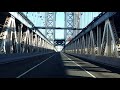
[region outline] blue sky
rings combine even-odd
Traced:
[[[64,27],[64,12],[57,12],[56,17],[56,27]],[[59,29],[55,31],[55,38],[58,39],[64,39],[64,30],[62,29],[63,30]]]

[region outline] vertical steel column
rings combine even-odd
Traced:
[[[111,45],[113,50],[111,52],[112,55],[111,56],[119,57],[117,56],[119,56],[118,53],[116,45],[118,42],[118,37],[114,23],[113,19],[111,20],[108,19],[109,24],[108,22],[108,24],[109,32],[111,36],[111,42],[112,44]],[[108,38],[109,38],[109,37],[108,36]]]
[[[91,47],[91,54],[95,55],[94,54],[94,46],[95,48],[94,44],[94,40],[93,31],[91,29],[90,33],[90,37]]]
[[[76,53],[76,41],[74,41],[74,53]]]
[[[37,50],[37,34],[35,32],[35,53]]]
[[[88,33],[86,33],[86,54],[88,54],[88,51],[89,39]]]
[[[16,25],[15,18],[13,17],[12,16],[13,20],[13,27],[12,40],[13,53],[18,53],[18,47],[17,42],[18,44],[17,38]]]
[[[40,36],[38,36],[38,52],[40,52]]]
[[[22,31],[23,25],[21,24],[19,25],[18,26],[18,35],[17,33],[18,41],[18,52],[21,53],[22,53],[22,49],[21,51],[22,47],[21,49],[22,36]]]
[[[78,44],[78,40],[76,40],[76,53],[77,55]]]
[[[41,40],[41,36],[40,39],[40,49],[39,50],[41,54],[41,45],[42,41]]]
[[[43,53],[43,39],[41,37],[41,53]]]
[[[75,40],[73,43],[73,53],[75,53]]]
[[[102,38],[101,51],[101,55],[104,55],[105,53],[106,41],[107,34],[106,33],[106,27],[107,23],[105,22],[103,34]]]
[[[72,43],[70,43],[70,53],[72,53]]]
[[[24,33],[24,53],[27,53],[28,47],[27,43],[28,45],[28,31],[27,27]]]
[[[24,26],[23,28],[22,41],[22,51],[23,53],[27,53],[27,37],[28,39],[27,32],[27,27]]]
[[[78,43],[76,39],[75,44],[75,55],[77,52],[77,43]]]
[[[12,22],[11,17],[7,17],[4,24],[3,29],[2,35],[3,33],[3,38],[4,42],[3,40],[3,45],[0,46],[3,47],[4,45],[4,52],[7,54],[12,52],[10,50],[11,46],[10,42],[11,40],[11,28]]]
[[[107,27],[107,43],[106,41],[107,45],[107,56],[111,56],[111,39],[109,30],[109,26],[107,25],[106,29]]]
[[[70,49],[71,51],[70,52],[72,53],[72,43],[70,43]]]
[[[81,54],[83,54],[83,37],[81,37]]]
[[[30,52],[33,52],[33,31],[31,31],[30,34]]]
[[[46,47],[47,49],[46,44],[46,40],[45,43],[45,54],[46,52]]]
[[[73,42],[72,44],[72,54],[73,52]]]
[[[33,52],[35,52],[35,33],[33,33]]]
[[[42,49],[43,47],[43,53],[45,53],[45,42],[43,38],[43,44]]]
[[[91,48],[90,36],[89,34],[88,39],[88,50],[87,48],[88,54],[90,54]]]
[[[85,39],[83,35],[82,38],[82,54],[85,54]]]
[[[39,52],[41,52],[41,37],[39,37]]]
[[[45,52],[47,52],[47,42],[45,40]]]
[[[5,43],[4,46],[5,44],[5,49],[7,50],[5,50],[7,54],[8,53],[17,53],[18,51],[18,47],[17,49],[18,45],[17,47],[17,41],[16,28],[15,18],[12,16],[11,17],[7,17],[4,25],[6,27],[6,31],[5,29],[6,33],[5,37],[6,39],[4,43]]]
[[[29,37],[30,33],[29,32],[29,28],[27,28],[26,39],[26,48],[28,54],[29,52]]]
[[[82,40],[80,36],[79,40],[80,44],[79,50],[80,49],[79,51],[81,55],[82,53]]]
[[[77,55],[78,54],[79,48],[79,39],[77,39],[76,51]]]
[[[76,53],[76,41],[74,41],[74,53]]]
[[[104,31],[102,41],[102,48],[101,52],[103,56],[106,52],[107,57],[108,56],[113,56],[118,57],[118,54],[116,46],[116,40],[118,39],[115,39],[115,34],[114,36],[115,33],[113,31],[113,25],[111,25],[111,21],[109,19],[105,21]]]
[[[99,26],[97,26],[97,55],[101,55],[101,27]]]
[[[71,54],[71,43],[68,45],[70,45],[69,47],[69,51]]]
[[[47,49],[46,45],[46,41],[45,40],[45,45],[43,46],[45,46],[44,50],[45,48],[45,54],[46,52],[46,47]]]
[[[44,39],[44,47],[43,45],[44,49],[44,54],[45,52],[45,47],[46,49],[45,41]]]
[[[44,53],[44,46],[43,48],[44,44],[44,40],[42,38],[42,44],[41,49],[42,47],[42,53]]]
[[[39,36],[37,34],[37,52],[39,52]]]
[[[80,37],[78,40],[78,47],[77,45],[78,49],[77,53],[79,54],[80,52],[80,43],[81,45],[80,41]]]

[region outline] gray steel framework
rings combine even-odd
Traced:
[[[30,29],[60,29],[67,30],[65,29],[73,30],[77,30],[78,31],[83,29],[81,28],[71,28],[67,27],[69,28],[57,27],[34,27]]]
[[[56,25],[56,13],[54,12],[46,12],[45,15],[45,27],[55,27]],[[55,29],[53,29],[49,28],[51,29],[46,29],[45,31],[45,35],[53,44],[53,42],[55,38]]]
[[[74,12],[66,12],[65,15],[65,28],[74,28]],[[65,40],[67,44],[73,37],[74,33],[74,31],[69,29],[68,29],[64,31],[66,32],[64,34]]]
[[[5,22],[1,22],[1,26],[0,39],[0,52],[1,54],[5,54],[22,53],[30,53],[37,52],[44,53],[53,52],[57,50],[55,49],[53,44],[48,40],[40,33],[39,34],[38,30],[33,30],[29,28],[31,28],[33,24],[29,23],[30,22],[26,20],[22,15],[17,12],[15,14],[15,12],[13,13],[9,13],[9,15],[6,14],[4,17],[5,18],[0,18],[1,19],[3,20],[0,20]],[[2,14],[0,13],[0,15],[4,15]],[[25,23],[22,23],[23,22]]]
[[[46,31],[44,32],[46,32],[45,36],[48,38],[49,38],[50,41],[54,41],[55,37],[55,29],[64,29],[64,36],[65,40],[67,43],[76,35],[78,34],[76,33],[80,32],[78,31],[82,29],[79,28],[79,24],[80,20],[79,21],[80,17],[79,18],[80,14],[79,13],[81,12],[64,12],[65,18],[65,23],[64,21],[65,27],[66,28],[56,27],[55,28],[56,24],[56,12],[46,12],[45,15],[45,27],[34,27],[32,28],[46,29]]]
[[[102,20],[101,24],[99,21],[99,24],[95,22],[92,24],[88,26],[88,28],[82,32],[77,36],[71,40],[72,41],[68,43],[63,50],[64,51],[67,53],[73,53],[91,55],[96,56],[100,56],[115,57],[119,58],[120,54],[120,37],[118,33],[119,33],[119,28],[115,27],[118,26],[120,25],[120,24],[114,22],[119,18],[115,18],[118,14],[119,16],[120,19],[120,14],[115,13],[115,11],[113,15],[113,12],[107,12],[102,15],[104,16],[102,16],[97,20]],[[87,30],[91,28],[90,27],[95,27],[90,29],[92,30]],[[93,26],[96,24],[95,23],[99,25]],[[104,17],[104,22],[103,20]],[[116,25],[117,24],[119,25]]]

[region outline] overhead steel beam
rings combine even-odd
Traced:
[[[34,27],[31,29],[63,29],[76,30],[82,30],[82,28],[71,28],[67,27],[69,28],[57,27]]]
[[[30,28],[31,28],[35,25],[21,12],[9,12],[10,14],[20,21],[25,25]]]

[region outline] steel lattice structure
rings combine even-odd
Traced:
[[[46,12],[45,15],[45,27],[55,27],[56,25],[56,13],[54,12]],[[53,44],[53,42],[55,38],[55,29],[46,29],[45,31],[45,35]]]
[[[66,12],[65,15],[65,27],[68,28],[73,28],[74,26],[74,12]],[[67,31],[66,29],[64,34],[65,40],[67,44],[72,38],[73,38],[74,32],[75,31],[71,30],[67,29]]]
[[[8,12],[4,13],[0,13],[0,16],[3,18],[0,18],[0,26],[1,24],[0,29],[1,29],[0,32],[0,54],[5,54],[22,53],[29,53],[38,52],[42,53],[54,51],[55,49],[53,44],[49,42],[49,40],[41,34],[38,30],[34,29],[34,30],[29,28],[31,28],[33,24],[31,24],[29,20],[21,13],[15,12],[6,13]]]
[[[80,20],[78,19],[80,19],[79,15],[80,17],[79,13],[81,12],[64,12],[65,18],[64,25],[65,23],[65,28],[67,28],[69,29],[65,29],[64,32],[64,37],[66,42],[68,43],[72,38],[78,34],[79,30],[75,30],[77,31],[70,29],[69,28],[79,28],[79,24]],[[45,15],[45,26],[46,28],[49,27],[55,27],[56,25],[56,12],[46,12]],[[45,33],[46,32],[45,36],[51,41],[53,42],[55,38],[55,29],[46,29]]]
[[[67,53],[73,53],[85,55],[98,56],[103,56],[114,57],[118,57],[116,58],[120,57],[120,34],[119,30],[120,26],[119,19],[120,21],[119,17],[120,19],[120,13],[112,12],[104,12],[102,13],[91,22],[87,27],[88,28],[83,28],[85,29],[81,32],[67,44],[63,50]]]

